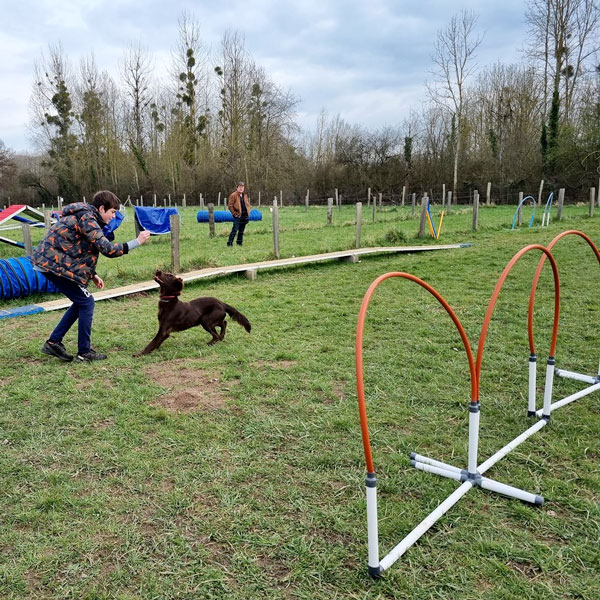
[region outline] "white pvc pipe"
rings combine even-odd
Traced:
[[[475,474],[477,470],[478,439],[479,429],[479,419],[480,415],[479,406],[477,406],[477,411],[471,410],[471,405],[469,408],[469,430],[468,453],[468,469],[469,473]]]
[[[531,355],[529,361],[529,383],[528,406],[528,411],[530,415],[536,412],[536,371],[537,363],[535,355]]]
[[[554,372],[554,366],[555,362],[554,359],[549,359],[547,365],[546,374],[546,378],[544,390],[543,412],[542,415],[545,416],[549,416],[552,397],[553,384]]]
[[[589,387],[576,393],[561,400],[556,402],[550,406],[550,412],[551,412],[565,405],[600,389],[600,383],[596,383],[596,384]],[[537,417],[542,415],[542,410],[538,410],[536,413]]]
[[[546,420],[539,420],[524,432],[493,455],[480,465],[478,470],[481,475],[485,472],[511,451],[536,432],[545,426],[547,422]]]
[[[416,462],[430,465],[439,467],[450,471],[461,472],[461,469],[440,461],[414,453],[411,453],[410,457]]]
[[[468,492],[474,486],[470,481],[466,481],[432,512],[416,527],[395,547],[381,560],[380,566],[383,571],[388,568],[402,556],[409,547],[413,544],[442,516]]]
[[[482,479],[480,484],[482,488],[510,497],[534,504],[540,505],[543,504],[543,499],[541,496],[530,493],[509,485],[484,477]]]
[[[377,501],[377,487],[366,487],[367,516],[368,534],[368,566],[377,569],[379,566],[378,539]]]
[[[459,481],[461,481],[462,475],[461,473],[453,470],[448,470],[444,468],[439,467],[418,462],[415,461],[413,465],[416,469],[435,474]]]
[[[598,382],[597,378],[595,377],[582,374],[561,369],[555,368],[555,374],[560,377],[565,378],[576,380],[584,382],[591,384],[594,384]]]

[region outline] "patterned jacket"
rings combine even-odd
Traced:
[[[85,286],[95,274],[99,253],[111,258],[115,258],[128,253],[129,249],[127,243],[111,243],[105,236],[103,232],[104,223],[97,208],[92,205],[83,202],[68,204],[62,211],[62,216],[49,230],[33,253],[32,262],[39,269],[73,280]]]

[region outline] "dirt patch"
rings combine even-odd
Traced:
[[[147,375],[153,382],[166,389],[165,393],[157,398],[154,404],[174,413],[189,413],[204,410],[217,410],[224,406],[229,396],[233,382],[223,383],[218,372],[213,369],[207,367],[203,361],[171,361],[167,364],[154,365],[146,370]]]

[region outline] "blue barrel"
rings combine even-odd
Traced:
[[[21,257],[17,258],[0,259],[0,299],[13,299],[29,295],[33,293],[57,293],[58,291],[52,283],[40,272],[34,270],[30,257]]]
[[[221,211],[214,211],[214,220],[217,224],[217,222],[233,222],[233,217],[229,210],[223,210]],[[207,223],[209,220],[209,210],[199,210],[197,214],[197,221],[200,223]],[[262,213],[257,209],[251,209],[249,217],[249,221],[262,221]]]

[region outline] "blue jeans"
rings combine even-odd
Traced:
[[[95,303],[93,296],[86,287],[69,279],[61,277],[49,272],[44,272],[45,277],[55,285],[57,289],[74,303],[67,310],[49,338],[50,342],[60,343],[73,324],[78,320],[78,354],[83,354],[87,352],[91,349],[91,332]]]
[[[232,229],[229,236],[228,242],[228,246],[232,246],[237,232],[237,244],[242,245],[243,241],[243,237],[245,228],[248,222],[248,217],[244,218],[238,217],[233,216],[233,224]]]

